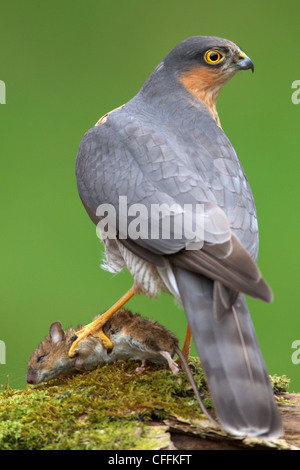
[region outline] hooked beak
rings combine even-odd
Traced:
[[[236,65],[239,70],[244,70],[251,69],[253,74],[254,70],[254,65],[250,58],[245,54],[246,53],[241,52],[238,60],[235,65]]]

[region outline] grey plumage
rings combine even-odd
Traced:
[[[211,390],[213,401],[217,410],[220,421],[229,432],[239,435],[257,435],[270,439],[279,437],[281,433],[281,424],[279,414],[275,404],[267,373],[244,297],[240,294],[229,314],[223,316],[221,321],[217,321],[212,314],[212,304],[213,284],[211,280],[202,278],[180,268],[176,268],[175,273],[184,308],[186,312],[197,350]],[[198,309],[201,304],[201,312],[198,316],[193,313]]]
[[[158,66],[137,95],[123,107],[109,114],[104,123],[89,130],[82,139],[76,161],[76,171],[79,194],[88,213],[95,224],[100,220],[96,213],[99,205],[106,203],[114,206],[122,224],[123,214],[118,212],[119,196],[127,195],[128,205],[140,203],[150,210],[152,204],[204,204],[204,246],[199,250],[186,250],[187,238],[178,239],[122,238],[119,224],[117,228],[119,239],[110,245],[124,257],[124,265],[128,266],[123,253],[132,253],[135,259],[144,261],[146,265],[157,269],[158,283],[165,282],[161,272],[165,267],[170,284],[175,284],[175,294],[181,300],[191,328],[198,353],[204,368],[219,418],[225,429],[235,434],[262,435],[266,437],[278,437],[283,432],[267,374],[243,294],[251,295],[268,302],[272,301],[272,293],[257,268],[258,240],[257,218],[253,196],[241,164],[231,144],[207,107],[188,92],[178,81],[178,69],[187,69],[192,53],[184,55],[184,50],[194,50],[201,44],[204,49],[210,44],[220,45],[225,41],[217,38],[198,37],[179,45]],[[147,223],[150,234],[152,221],[149,216]],[[150,295],[146,287],[141,283],[140,288]],[[227,48],[238,47],[227,41]],[[133,267],[131,271],[137,282],[136,272]],[[193,209],[188,216],[194,221]]]

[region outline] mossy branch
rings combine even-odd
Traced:
[[[264,447],[287,448],[300,447],[300,395],[293,395],[281,392],[279,406],[284,416],[290,416],[284,421],[296,423],[298,427],[283,440],[266,444],[256,439],[235,439],[220,429],[213,426],[201,413],[186,374],[182,371],[175,377],[170,371],[151,365],[142,375],[135,372],[138,363],[120,361],[110,365],[99,366],[96,370],[34,387],[30,386],[25,390],[14,390],[6,384],[0,392],[0,450],[43,449],[53,450],[64,449],[136,450],[223,448],[260,448]],[[195,379],[204,396],[208,396],[204,378],[197,358],[192,360],[197,369]],[[283,379],[276,378],[277,389],[286,385]],[[212,407],[209,397],[204,399],[207,407]]]

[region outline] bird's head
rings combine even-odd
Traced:
[[[250,69],[254,72],[254,65],[248,56],[234,43],[226,39],[209,36],[195,36],[184,40],[172,49],[170,53],[165,57],[160,66],[169,70],[180,84],[190,93],[203,102],[211,110],[215,105],[219,92],[226,82],[238,71],[243,70]]]

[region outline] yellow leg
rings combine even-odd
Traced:
[[[187,326],[184,343],[182,350],[182,352],[187,360],[189,359],[191,343],[192,335],[189,325],[187,325]]]
[[[123,296],[108,310],[95,320],[81,329],[80,331],[76,332],[77,338],[72,344],[68,354],[70,358],[76,356],[76,348],[79,342],[91,334],[97,336],[101,337],[104,345],[107,349],[112,348],[113,344],[108,337],[104,334],[102,329],[104,325],[116,312],[138,292],[134,284],[133,287]]]
[[[187,325],[184,343],[183,345],[182,352],[188,362],[189,358],[191,344],[192,334],[189,325]],[[175,362],[181,366],[183,366],[181,359],[178,356],[178,358]]]

